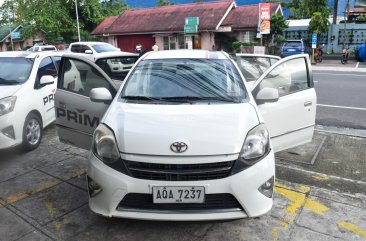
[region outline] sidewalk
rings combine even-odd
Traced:
[[[324,59],[321,63],[313,64],[312,63],[312,68],[313,70],[330,71],[334,71],[351,72],[349,71],[356,72],[362,72],[366,73],[366,62],[361,63],[356,61],[357,60],[349,60],[347,64],[342,64],[340,60],[332,60]]]
[[[225,221],[197,222],[158,222],[100,217],[89,210],[85,171],[87,163],[88,152],[60,143],[56,135],[55,125],[46,128],[44,137],[38,149],[28,153],[0,153],[0,241],[59,240],[71,241],[88,240],[171,241],[219,241],[223,240],[252,241],[258,240],[271,241],[361,241],[366,239],[366,148],[366,138],[316,131],[312,143],[276,154],[276,184],[273,208],[269,213],[259,218],[255,218]]]

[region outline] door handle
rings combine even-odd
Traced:
[[[310,101],[308,101],[304,103],[304,107],[307,107],[312,106],[312,102]]]

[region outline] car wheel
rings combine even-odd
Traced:
[[[38,147],[41,141],[43,133],[43,126],[41,118],[37,115],[33,113],[29,113],[24,123],[23,130],[23,139],[22,146],[25,151],[30,151]]]

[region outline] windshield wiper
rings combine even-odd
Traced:
[[[166,97],[162,98],[165,100],[172,101],[185,101],[183,100],[190,101],[196,101],[194,100],[201,101],[218,101],[229,102],[233,102],[237,103],[238,101],[237,99],[221,97],[215,97],[197,96],[178,96],[174,97]]]
[[[124,96],[120,97],[123,99],[132,100],[138,100],[153,101],[161,101],[161,98],[157,98],[145,96],[133,96],[129,95],[131,96]]]

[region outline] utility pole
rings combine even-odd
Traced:
[[[9,29],[10,39],[11,43],[12,51],[14,51],[14,47],[12,37],[12,31],[10,21],[10,12],[8,12],[8,25]]]
[[[345,43],[347,38],[346,27],[346,23],[348,19],[349,4],[349,0],[347,0],[346,9],[345,7],[344,16],[344,33],[343,46],[343,50],[345,47]]]
[[[80,35],[79,20],[78,14],[77,1],[75,0],[75,6],[76,12],[77,24],[78,38],[79,43],[81,40]]]

